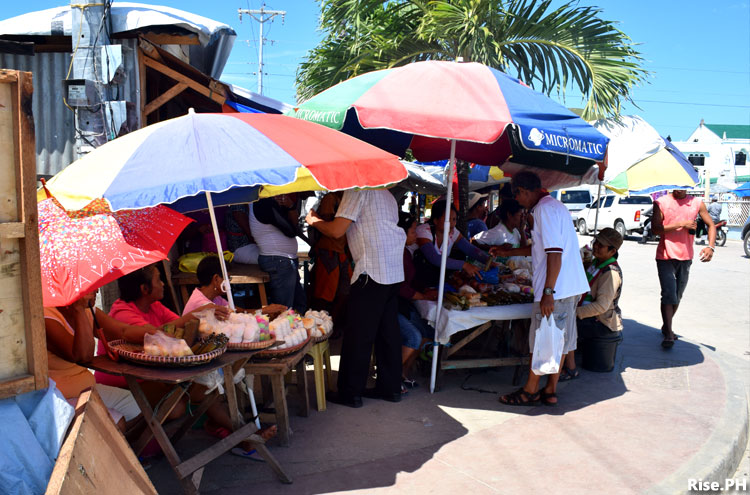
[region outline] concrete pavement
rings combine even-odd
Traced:
[[[670,352],[660,349],[658,284],[653,256],[655,245],[641,246],[629,239],[620,253],[625,283],[621,304],[625,319],[624,341],[619,348],[615,370],[611,373],[582,372],[581,378],[559,385],[559,407],[508,407],[497,403],[497,395],[512,391],[512,369],[446,373],[441,392],[428,394],[426,379],[399,404],[366,399],[364,408],[354,410],[329,403],[326,412],[313,412],[308,418],[292,417],[292,446],[287,448],[271,445],[271,450],[295,481],[292,485],[281,485],[263,464],[225,454],[207,466],[200,491],[207,494],[274,493],[454,493],[463,489],[475,493],[536,493],[553,490],[559,493],[687,493],[689,478],[722,481],[747,472],[747,446],[750,330],[750,260],[741,255],[741,244],[731,241],[717,250],[715,262],[693,265],[690,282],[674,324],[681,338]],[[161,493],[179,493],[179,486],[165,461],[159,461],[148,473]],[[198,430],[177,446],[187,455],[210,440]]]

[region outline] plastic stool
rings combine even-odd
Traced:
[[[315,384],[317,404],[318,411],[326,411],[326,394],[327,388],[326,383],[330,384],[332,380],[332,376],[330,358],[330,350],[328,340],[325,340],[316,344],[306,353],[313,358]]]

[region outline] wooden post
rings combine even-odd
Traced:
[[[0,399],[48,386],[46,344],[42,308],[42,297],[36,198],[36,167],[34,129],[32,106],[33,81],[31,73],[18,71],[0,70],[0,156],[0,226],[0,245],[0,264],[2,268],[0,278]]]

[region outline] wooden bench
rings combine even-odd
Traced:
[[[293,354],[265,360],[257,356],[252,361],[245,365],[245,373],[260,376],[263,394],[263,400],[265,404],[269,403],[269,397],[273,398],[275,419],[278,429],[278,437],[281,445],[286,446],[290,445],[290,438],[291,434],[287,401],[285,391],[285,376],[295,369],[297,377],[297,387],[300,397],[302,406],[300,415],[306,418],[309,414],[308,382],[304,358],[313,346],[313,341],[309,340],[307,344]]]
[[[231,263],[227,268],[231,284],[253,284],[257,285],[261,305],[264,306],[268,304],[264,283],[269,281],[270,277],[266,272],[262,271],[258,265],[249,265],[237,263]],[[172,275],[171,280],[173,285],[179,288],[183,307],[187,302],[190,295],[188,291],[188,286],[198,286],[198,281],[196,273],[179,272]]]

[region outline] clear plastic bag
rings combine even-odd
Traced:
[[[531,367],[532,371],[537,375],[554,374],[559,372],[564,344],[564,331],[557,327],[555,323],[554,316],[550,315],[549,317],[542,317],[540,326],[536,331]]]
[[[149,355],[158,356],[164,356],[177,357],[194,355],[184,339],[177,339],[169,336],[158,330],[155,334],[144,334],[144,352]]]

